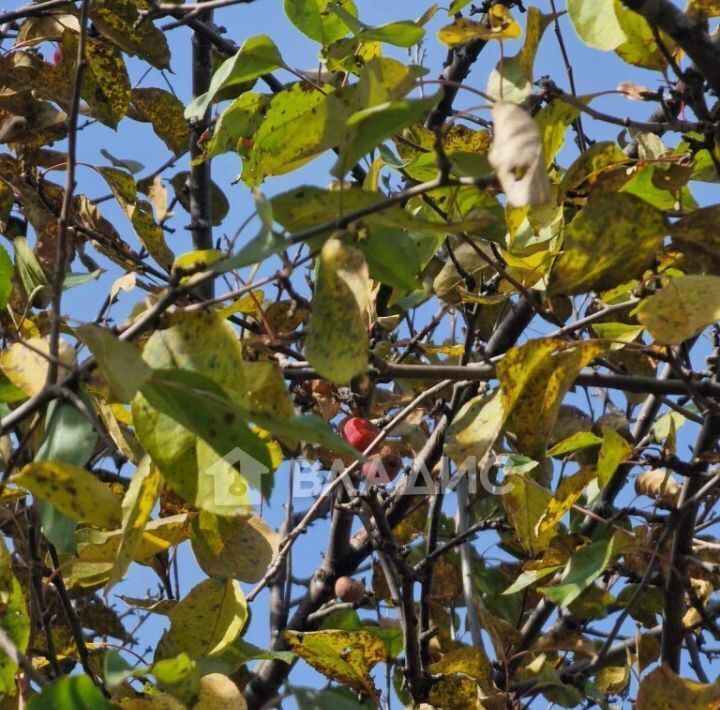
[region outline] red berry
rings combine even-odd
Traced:
[[[402,468],[402,460],[399,454],[390,447],[386,445],[381,447],[380,452],[371,456],[363,465],[362,472],[365,479],[372,484],[385,484],[389,483],[395,479]]]
[[[56,66],[57,65],[63,62],[63,55],[60,49],[61,48],[56,48],[54,54],[53,58],[53,62]]]
[[[361,602],[365,596],[366,592],[364,584],[360,581],[351,578],[343,575],[336,580],[334,589],[336,597],[342,601],[348,603],[357,604]]]
[[[364,451],[374,440],[379,435],[380,430],[367,419],[360,417],[350,417],[344,424],[342,428],[343,437],[355,448],[360,451]]]

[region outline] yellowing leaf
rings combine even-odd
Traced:
[[[357,692],[373,697],[377,694],[369,672],[378,662],[386,661],[387,654],[383,642],[377,637],[363,630],[352,631],[327,630],[323,631],[303,633],[294,631],[285,631],[285,638],[291,650],[326,677],[348,686]]]
[[[263,577],[273,558],[279,542],[279,537],[261,518],[254,516],[244,518],[225,518],[202,512],[193,522],[192,548],[199,565],[208,576],[235,578],[245,582],[257,582]]]
[[[551,273],[550,292],[570,295],[583,293],[589,290],[606,290],[637,277],[652,264],[668,228],[662,213],[636,196],[624,193],[602,193],[593,198],[579,213],[566,228],[562,252],[556,261]]]
[[[546,204],[550,198],[550,187],[546,169],[541,136],[538,125],[525,110],[516,104],[497,101],[493,106],[494,138],[488,157],[490,163],[496,171],[501,185],[507,197],[508,204],[518,207]]]
[[[666,665],[662,665],[643,678],[639,687],[637,699],[637,710],[675,710],[679,708],[686,710],[717,710],[720,706],[720,681],[709,684],[704,684],[679,676]]]
[[[618,467],[632,452],[632,448],[624,438],[614,429],[608,427],[603,430],[603,441],[601,447],[597,465],[598,485],[603,489],[608,483]]]
[[[244,627],[248,619],[248,607],[239,584],[233,580],[207,579],[196,586],[181,600],[175,605],[168,615],[172,624],[161,641],[158,649],[177,649],[172,653],[164,656],[185,652],[192,658],[219,654],[233,643]]]
[[[12,564],[12,558],[4,540],[0,538],[0,628],[20,653],[25,653],[30,637],[30,623],[23,589],[13,573]],[[15,660],[3,652],[0,656],[0,692],[6,696],[14,696],[18,693],[15,679],[17,668]]]
[[[522,30],[520,26],[513,18],[507,7],[500,5],[494,5],[488,13],[487,23],[477,22],[467,18],[456,19],[452,24],[442,27],[437,34],[439,40],[445,44],[451,47],[478,39],[486,41],[492,39],[502,40],[519,38],[522,34]]]
[[[153,25],[149,19],[140,17],[139,10],[148,8],[145,0],[99,0],[94,2],[90,12],[90,16],[96,28],[129,54],[142,57],[158,69],[168,69],[170,60],[170,53],[165,33]]]
[[[580,497],[584,489],[597,474],[592,467],[585,467],[572,476],[565,477],[561,482],[538,523],[537,529],[539,536],[548,531],[554,531],[557,525]]]
[[[163,481],[159,471],[146,456],[139,465],[130,483],[122,504],[123,515],[122,530],[122,536],[115,561],[106,586],[107,591],[123,578],[132,560],[158,497]]]
[[[720,0],[689,0],[686,11],[689,15],[708,17],[715,17],[720,16]]]
[[[34,337],[27,340],[27,346],[21,343],[14,343],[6,350],[0,353],[0,367],[8,379],[18,388],[31,396],[38,394],[47,384],[49,343],[46,339]],[[75,365],[75,351],[67,342],[60,340],[59,360],[72,369]],[[67,374],[67,368],[59,367],[60,376]]]
[[[123,537],[123,530],[119,529],[108,532],[104,532],[84,527],[76,532],[77,557],[68,563],[64,575],[69,586],[98,587],[106,582],[114,565]],[[190,537],[190,516],[186,513],[148,522],[133,552],[133,561],[144,561],[177,545]]]
[[[502,503],[507,515],[508,520],[514,529],[519,543],[532,555],[545,550],[555,533],[553,528],[538,529],[538,525],[546,511],[552,498],[552,493],[544,489],[528,475],[510,474],[506,480],[506,484],[511,486],[510,490],[502,494]]]
[[[76,466],[56,461],[36,461],[28,464],[10,479],[15,484],[31,492],[33,496],[51,503],[63,514],[75,520],[87,522],[102,528],[116,528],[122,520],[121,504],[108,488],[89,472]]]
[[[369,302],[370,290],[367,265],[360,251],[337,239],[329,239],[325,244],[318,259],[316,284],[312,302],[312,309],[306,346],[308,360],[321,376],[338,384],[347,384],[354,377],[367,370],[369,341],[367,330],[366,310]]]
[[[720,319],[720,277],[709,275],[690,275],[673,279],[663,288],[652,296],[642,301],[635,312],[639,321],[644,325],[657,342],[669,345],[677,345],[699,333],[707,327]]]
[[[132,90],[132,102],[136,113],[132,116],[137,120],[150,123],[155,133],[175,155],[180,155],[188,149],[190,138],[190,132],[187,122],[184,117],[184,107],[181,101],[173,94],[160,88],[137,88]]]
[[[490,661],[482,649],[469,647],[461,647],[445,653],[439,661],[433,663],[430,670],[433,674],[440,673],[447,675],[459,673],[471,677],[482,687],[485,692],[489,692],[493,689],[492,668]]]
[[[527,13],[525,40],[522,49],[515,55],[511,57],[506,57],[496,65],[488,80],[486,92],[495,99],[519,103],[532,92],[533,74],[533,65],[540,41],[548,25],[553,19],[553,15],[544,15],[537,7],[529,7]]]
[[[622,44],[626,39],[615,13],[614,6],[614,0],[568,0],[568,12],[574,28],[581,40],[586,44],[597,49],[612,50]]]
[[[545,449],[556,420],[563,398],[582,368],[606,350],[606,345],[597,341],[586,341],[574,344],[552,339],[538,339],[509,350],[497,366],[497,373],[500,381],[503,405],[508,416],[506,427],[516,435],[519,451],[539,461],[545,456]]]
[[[445,451],[459,467],[467,457],[474,456],[479,460],[483,458],[498,437],[505,419],[502,398],[497,390],[491,396],[483,395],[474,398],[465,404],[460,410],[449,427],[445,441]]]

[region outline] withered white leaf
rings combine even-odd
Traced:
[[[494,138],[488,157],[510,205],[516,207],[541,205],[550,201],[550,186],[544,160],[541,134],[538,126],[525,110],[515,103],[497,102],[493,105],[492,114],[494,129]]]

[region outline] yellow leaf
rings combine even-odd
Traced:
[[[603,431],[603,442],[601,446],[597,467],[598,484],[602,489],[607,485],[618,466],[631,454],[632,448],[624,438],[615,430],[607,426]]]
[[[491,692],[493,685],[493,673],[491,664],[486,654],[482,649],[470,647],[460,647],[444,654],[441,659],[433,664],[430,669],[432,673],[439,673],[447,675],[460,673],[475,679],[485,692]]]
[[[239,299],[230,305],[219,310],[218,313],[224,318],[228,318],[233,315],[240,313],[246,315],[259,316],[264,299],[264,292],[257,290]]]
[[[539,521],[537,527],[538,535],[541,536],[548,531],[554,532],[556,526],[581,496],[584,489],[597,474],[592,467],[585,467],[572,476],[565,477],[560,484]]]
[[[30,396],[36,395],[46,386],[49,362],[49,344],[46,339],[34,337],[27,340],[27,346],[21,343],[14,343],[6,350],[0,354],[0,367],[8,379],[17,387]],[[67,342],[60,340],[59,360],[71,369],[76,364],[75,351]],[[64,376],[68,372],[67,368],[59,367],[59,376]]]
[[[363,630],[354,631],[327,630],[323,631],[305,633],[293,631],[285,631],[285,637],[291,650],[326,677],[348,686],[357,692],[366,694],[372,697],[376,697],[376,691],[369,672],[375,664],[386,660],[387,654],[384,644],[379,638]]]
[[[582,368],[605,351],[608,346],[597,341],[586,341],[574,344],[552,339],[540,339],[530,341],[519,347],[511,348],[497,366],[497,373],[500,381],[504,410],[508,413],[507,428],[517,436],[517,446],[521,452],[537,460],[545,457],[545,449],[556,420],[563,398]]]
[[[661,212],[637,196],[626,193],[603,193],[594,197],[576,216],[565,230],[563,251],[556,261],[552,270],[549,291],[554,294],[574,295],[592,290],[607,290],[638,276],[652,264],[668,229],[665,218]]]
[[[637,700],[637,710],[676,710],[680,707],[684,710],[718,710],[720,706],[720,682],[717,681],[711,684],[702,684],[679,676],[666,665],[662,665],[644,678],[640,683]]]
[[[677,345],[699,333],[705,328],[720,319],[720,277],[709,275],[690,275],[673,279],[657,293],[641,302],[635,312],[639,321],[643,324],[657,342],[668,345]]]
[[[196,586],[181,600],[172,609],[169,614],[171,625],[161,642],[164,648],[176,648],[178,652],[183,651],[193,658],[221,653],[234,641],[243,629],[248,619],[248,608],[242,591],[237,582],[231,580],[207,579]]]
[[[519,38],[522,34],[522,30],[519,24],[515,21],[507,8],[502,5],[494,5],[488,13],[487,24],[466,18],[456,19],[452,24],[442,27],[438,32],[438,40],[451,47],[469,42],[477,39],[486,41],[492,39],[502,40]]]
[[[75,520],[84,521],[102,528],[110,529],[119,525],[122,519],[121,504],[108,488],[89,472],[76,466],[56,461],[38,461],[27,464],[18,474],[11,477],[10,481],[31,492],[33,496],[51,503],[65,515]]]
[[[317,264],[317,277],[306,345],[307,358],[321,376],[337,384],[348,384],[353,377],[367,370],[369,342],[366,321],[366,311],[370,297],[368,267],[361,252],[337,239],[329,239],[324,245]]]
[[[502,398],[496,390],[492,395],[482,395],[474,398],[468,402],[461,408],[448,430],[445,446],[446,452],[459,467],[467,457],[474,456],[478,459],[482,459],[498,437],[505,419]]]
[[[151,462],[149,457],[145,456],[139,465],[131,481],[122,504],[123,515],[122,536],[115,561],[106,586],[107,591],[123,578],[132,560],[158,497],[161,486],[163,481],[160,472]]]
[[[208,576],[235,578],[250,583],[259,581],[265,573],[277,550],[279,537],[261,518],[254,516],[243,518],[230,518],[218,516],[203,511],[192,523],[192,548],[199,565]]]

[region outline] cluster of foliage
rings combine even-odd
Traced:
[[[532,702],[607,707],[614,697],[636,698],[638,708],[720,707],[720,682],[710,682],[711,639],[720,637],[717,440],[720,436],[720,205],[699,207],[690,188],[720,181],[720,45],[711,31],[720,1],[691,0],[683,11],[669,0],[572,0],[548,13],[518,0],[452,0],[449,9],[432,5],[419,19],[369,26],[352,0],[284,0],[289,26],[319,45],[320,70],[301,72],[289,66],[270,36],[230,37],[213,21],[230,4],[263,13],[263,1],[43,0],[0,14],[4,51],[0,57],[0,327],[0,457],[0,691],[2,708],[259,708],[291,698],[301,707],[521,707]],[[626,81],[614,93],[649,105],[646,120],[631,120],[596,109],[603,96],[577,94],[561,25],[607,57],[656,73],[654,89]],[[77,150],[89,125],[121,130],[133,122],[148,123],[170,156],[154,173],[103,150],[96,164],[80,163]],[[167,34],[192,34],[192,100],[187,106],[160,82],[172,64]],[[294,172],[331,150],[330,186],[303,185],[267,198],[260,189],[269,178]],[[221,239],[233,192],[252,189],[258,234]],[[301,457],[325,471],[329,483],[308,508],[291,499],[294,462]],[[292,553],[312,524],[327,537],[321,564],[307,580],[294,574]],[[65,307],[69,288],[98,294],[104,273],[114,277],[94,320],[83,323]],[[568,76],[537,79],[532,69],[544,34],[553,28]],[[113,589],[142,565],[160,580],[158,595],[119,596]],[[211,180],[211,162],[226,152],[240,156],[240,185],[221,187]],[[205,579],[181,595],[178,549],[185,542]],[[151,654],[138,654],[138,629],[151,618],[165,629]],[[479,55],[500,50],[500,61],[485,79],[467,79]],[[430,42],[448,51],[440,79],[420,60]],[[301,688],[291,679],[306,663],[326,678],[326,688]],[[189,216],[194,250],[177,255],[170,236]],[[256,499],[285,503],[284,521],[273,530]],[[261,596],[269,602],[270,647],[255,645],[267,623],[251,610]],[[93,171],[104,198],[80,194],[78,169]],[[116,303],[129,313],[120,323],[111,316]],[[691,454],[677,442],[696,437]]]

